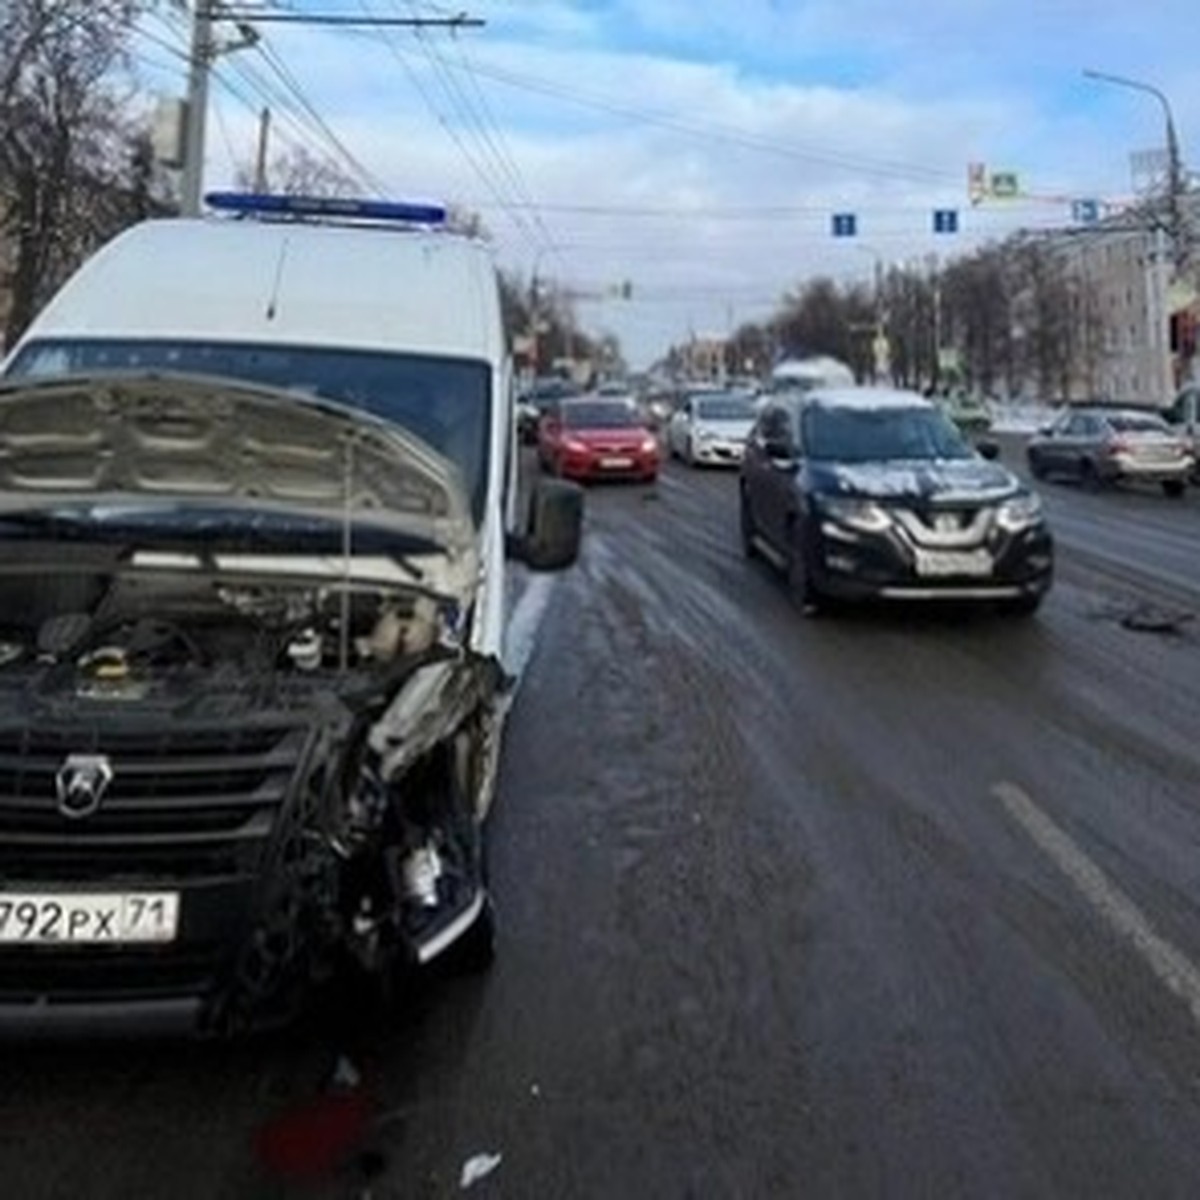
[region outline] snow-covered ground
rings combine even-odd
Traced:
[[[1017,402],[1006,403],[994,402],[992,408],[994,431],[1002,433],[1030,434],[1053,419],[1057,410],[1048,405],[1032,402],[1027,403]]]

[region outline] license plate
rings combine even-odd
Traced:
[[[991,555],[985,550],[965,552],[937,551],[923,551],[917,550],[915,559],[916,573],[923,577],[942,577],[965,576],[979,577],[991,575],[993,570],[993,561]]]
[[[604,469],[629,469],[633,467],[634,463],[632,459],[627,457],[604,457],[600,459],[600,466]]]
[[[114,944],[166,943],[175,940],[178,926],[179,894],[171,892],[135,893],[26,893],[0,892],[0,945],[94,944]]]

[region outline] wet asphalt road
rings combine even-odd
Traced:
[[[1200,627],[1182,620],[1175,635],[1131,631],[1121,623],[1130,614],[1184,618],[1200,608],[1200,495],[1097,494],[1045,487],[1061,550],[1058,587],[1032,622],[957,613],[918,621],[888,613],[806,622],[767,569],[742,561],[736,535],[735,476],[670,468],[657,488],[593,488],[582,566],[539,590],[546,610],[511,722],[501,799],[493,817],[493,881],[502,924],[499,960],[487,978],[435,981],[412,997],[392,1032],[245,1046],[6,1049],[0,1119],[0,1192],[17,1197],[362,1196],[367,1172],[356,1165],[305,1190],[286,1186],[255,1162],[254,1138],[264,1121],[316,1095],[339,1050],[353,1055],[373,1107],[371,1195],[404,1198],[458,1195],[462,1162],[484,1151],[504,1158],[471,1195],[517,1197],[1193,1197],[1200,1194],[1200,756]]]

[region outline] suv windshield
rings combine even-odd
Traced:
[[[836,408],[817,404],[809,407],[803,417],[804,441],[810,458],[858,464],[873,461],[970,458],[974,452],[946,417],[936,410],[924,408]]]
[[[562,412],[563,426],[576,429],[605,429],[630,428],[638,426],[640,422],[634,409],[628,403],[606,402],[573,402],[563,405]]]
[[[395,423],[433,447],[459,467],[477,523],[481,520],[486,495],[490,399],[489,369],[484,363],[396,353],[283,346],[148,340],[81,340],[34,341],[23,350],[7,373],[13,378],[128,371],[166,371],[220,377],[323,397]]]

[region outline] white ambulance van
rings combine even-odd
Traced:
[[[179,1024],[217,1032],[286,1015],[338,963],[373,971],[430,960],[448,950],[485,962],[493,946],[482,831],[494,787],[509,682],[503,664],[506,561],[517,558],[536,570],[568,567],[578,553],[583,504],[578,489],[545,479],[532,492],[526,529],[515,530],[517,462],[510,375],[494,262],[485,244],[446,231],[437,207],[226,193],[208,197],[212,216],[138,224],[104,247],[69,280],[6,357],[0,382],[0,752],[28,755],[27,785],[47,808],[27,830],[0,828],[0,891],[37,912],[0,961],[0,1023]]]

